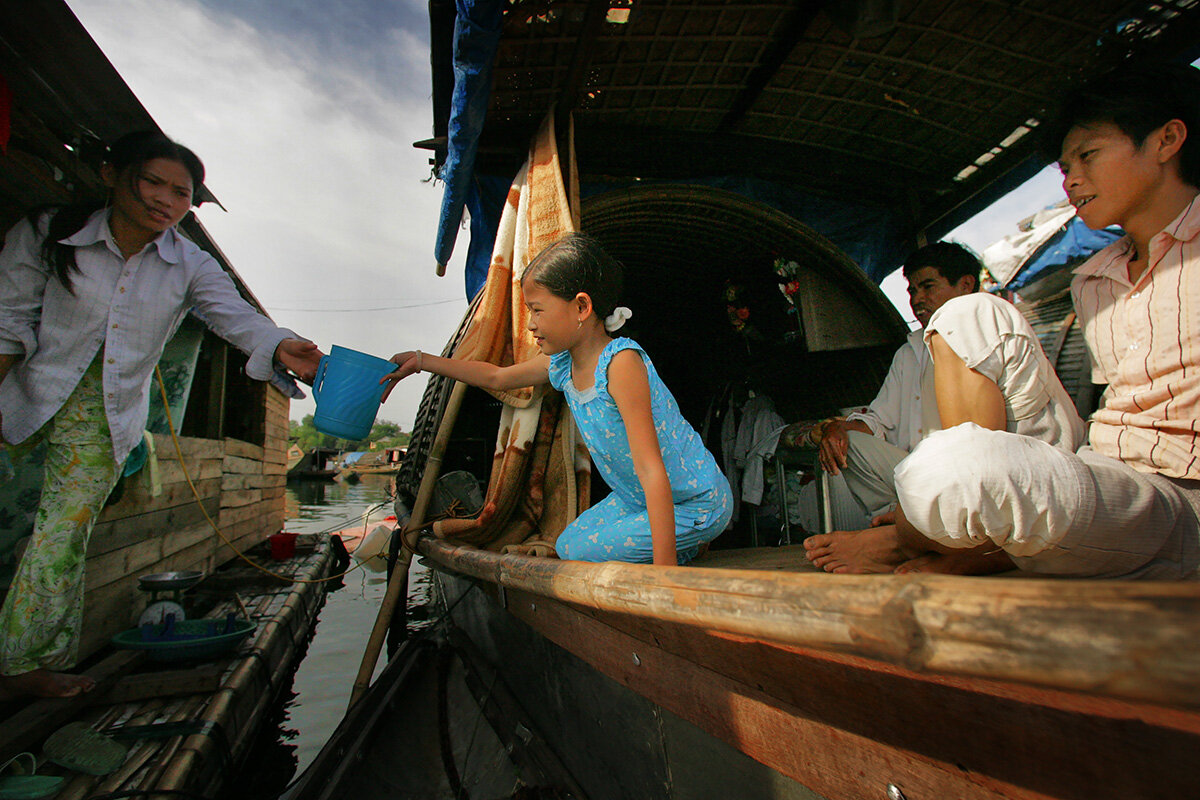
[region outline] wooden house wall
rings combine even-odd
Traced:
[[[99,649],[117,632],[133,625],[150,597],[138,589],[138,576],[155,572],[192,569],[208,571],[236,556],[212,529],[192,494],[170,435],[154,435],[162,493],[152,498],[148,467],[129,479],[120,501],[105,509],[97,522],[87,553],[81,658]],[[289,400],[271,388],[265,394],[265,437],[262,446],[232,438],[214,439],[179,437],[187,471],[207,512],[238,551],[245,552],[282,528],[285,517],[286,460]]]

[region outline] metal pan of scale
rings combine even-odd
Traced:
[[[184,570],[182,571],[173,571],[143,575],[138,578],[139,588],[145,591],[181,591],[193,586],[203,579],[204,572],[196,570]]]

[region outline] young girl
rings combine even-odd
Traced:
[[[399,353],[391,359],[401,368],[384,379],[392,383],[423,369],[483,388],[508,389],[549,383],[563,392],[597,468],[613,491],[606,499],[581,514],[558,538],[555,546],[561,558],[596,562],[613,560],[670,565],[687,563],[727,526],[734,508],[729,484],[692,426],[681,416],[678,405],[641,347],[629,339],[609,336],[629,315],[629,309],[615,308],[622,284],[621,267],[589,236],[571,233],[540,253],[521,276],[524,298],[531,313],[529,326],[543,354],[511,367],[434,357],[419,351]]]
[[[9,231],[0,258],[0,428],[16,463],[43,439],[47,442],[44,483],[33,534],[0,612],[0,695],[29,693],[46,696],[68,696],[92,688],[91,678],[52,672],[75,664],[82,614],[84,559],[92,526],[146,424],[154,368],[165,344],[190,308],[196,310],[210,327],[250,356],[246,373],[257,379],[273,378],[276,362],[311,381],[321,354],[316,346],[277,326],[249,305],[214,259],[174,230],[191,206],[205,173],[197,156],[156,131],[128,135],[113,145],[100,174],[109,189],[108,202],[32,214]]]

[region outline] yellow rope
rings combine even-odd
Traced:
[[[156,364],[155,373],[167,418],[168,426],[183,473],[196,501],[208,523],[226,545],[242,560],[259,571],[285,581],[306,584],[314,584],[340,579],[351,572],[364,566],[365,562],[360,563],[341,573],[317,579],[305,579],[287,576],[273,571],[252,560],[239,550],[223,533],[212,519],[204,505],[187,469],[179,440],[176,434],[169,406],[169,402],[160,370]],[[364,512],[364,537],[369,523]],[[380,552],[376,557],[384,557]]]

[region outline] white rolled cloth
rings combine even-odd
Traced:
[[[621,328],[632,315],[632,311],[628,307],[618,306],[614,310],[604,321],[604,327],[607,332],[613,332]]]

